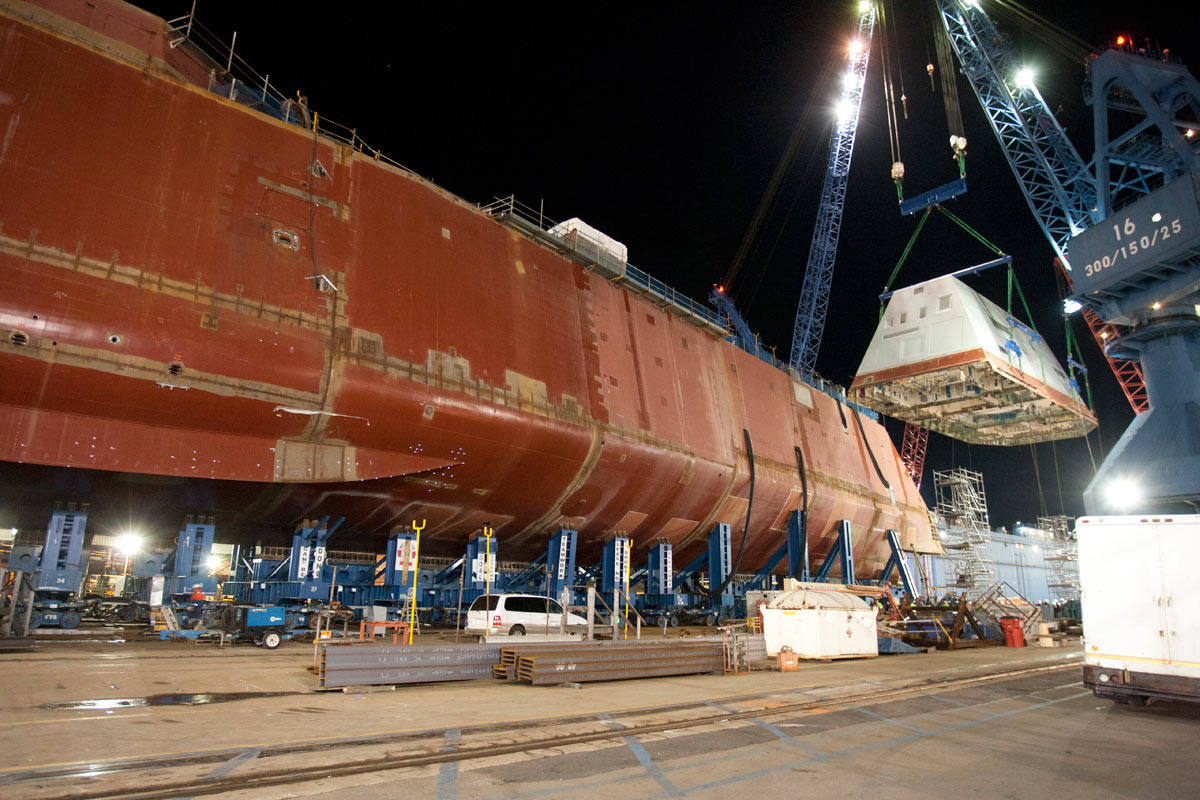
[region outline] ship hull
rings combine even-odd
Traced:
[[[99,31],[82,10],[95,4],[53,3],[56,14],[20,3],[0,17],[0,134],[0,266],[9,287],[0,300],[0,459],[50,493],[66,469],[85,471],[97,497],[120,486],[178,487],[175,504],[207,495],[218,520],[227,539],[286,530],[303,518],[326,514],[348,517],[336,549],[372,549],[395,525],[428,520],[422,552],[459,552],[468,534],[486,522],[496,527],[505,559],[536,556],[559,526],[579,529],[582,558],[597,555],[604,537],[622,531],[643,548],[665,538],[688,556],[699,551],[714,523],[731,523],[737,544],[750,507],[742,570],[757,569],[782,542],[788,513],[807,504],[814,556],[826,551],[838,519],[852,520],[857,557],[865,570],[881,568],[887,555],[881,532],[897,528],[907,548],[935,549],[925,508],[883,427],[680,316],[544,247],[427,181],[337,141],[238,105],[193,84],[158,38],[122,33],[163,23],[115,2],[102,7],[133,22]]]

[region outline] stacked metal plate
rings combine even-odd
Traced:
[[[606,681],[705,673],[724,672],[723,648],[720,642],[691,642],[676,640],[659,640],[625,644],[583,643],[554,649],[519,646],[503,649],[511,652],[501,654],[501,663],[508,661],[500,678],[516,674],[514,679],[537,685]]]
[[[500,646],[484,644],[460,645],[385,646],[373,645],[361,646],[337,644],[328,644],[321,647],[318,673],[320,690],[352,686],[418,683],[467,680],[490,677],[494,666],[500,659]]]

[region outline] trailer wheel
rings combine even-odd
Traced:
[[[59,625],[62,629],[74,629],[80,624],[81,620],[80,613],[73,611],[68,611],[60,614]]]
[[[34,610],[30,615],[28,623],[28,629],[33,630],[39,628],[44,622],[44,617],[42,613]]]
[[[521,625],[518,624],[513,626],[508,633],[509,636],[525,636],[526,632],[525,628]]]
[[[121,620],[127,623],[132,623],[137,621],[139,617],[139,612],[138,608],[135,604],[130,603],[124,607],[117,613]]]
[[[282,641],[282,636],[279,631],[272,629],[265,632],[262,637],[262,645],[265,649],[272,650],[278,648]]]

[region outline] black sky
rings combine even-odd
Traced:
[[[792,131],[800,123],[800,148],[750,255],[730,290],[749,322],[786,359],[829,147],[831,110],[855,16],[851,2],[556,4],[257,4],[198,0],[197,17],[226,43],[236,29],[238,54],[285,93],[300,91],[322,118],[343,123],[392,158],[473,203],[510,195],[558,220],[577,216],[627,244],[632,263],[699,300],[725,275]],[[874,329],[880,292],[916,222],[897,212],[883,100],[883,74],[877,35],[855,149],[827,326],[818,364],[821,374],[848,386]],[[1005,525],[1046,512],[1082,515],[1081,493],[1097,464],[1133,415],[1081,321],[1076,318],[1102,428],[1083,439],[1036,447],[1041,492],[1030,448],[970,447],[933,434],[922,492],[933,501],[931,470],[963,465],[984,473],[993,525]],[[1066,351],[1052,251],[1036,225],[966,80],[959,78],[959,94],[968,142],[968,193],[949,208],[1014,258],[1017,276],[1034,308],[1035,323],[1061,359]],[[931,2],[893,0],[886,5],[894,80],[903,82],[909,113],[899,132],[909,196],[957,178],[940,89],[932,92],[924,65],[933,59]],[[1021,6],[1094,46],[1121,33],[1169,49],[1189,64],[1200,33],[1193,13],[1130,3],[1026,2]],[[1038,86],[1086,160],[1091,154],[1090,110],[1082,101],[1083,61],[1065,58],[1021,26],[1007,3],[983,5],[1037,70]],[[927,225],[895,285],[907,285],[990,259],[988,251],[940,217]],[[971,283],[994,301],[1004,304],[1003,273],[996,269]],[[188,12],[192,0],[136,3],[167,18]],[[902,425],[888,424],[898,442]]]

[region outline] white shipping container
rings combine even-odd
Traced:
[[[1200,701],[1200,584],[1195,578],[1195,567],[1200,561],[1200,515],[1141,516],[1085,517],[1077,521],[1077,530],[1084,651],[1084,684],[1096,694],[1123,703],[1144,703],[1149,696]]]
[[[801,658],[818,658],[878,656],[876,610],[861,598],[847,592],[829,591],[830,585],[824,585],[825,589],[806,588],[781,593],[761,610],[766,651],[769,656],[776,656],[783,646],[788,646]]]

